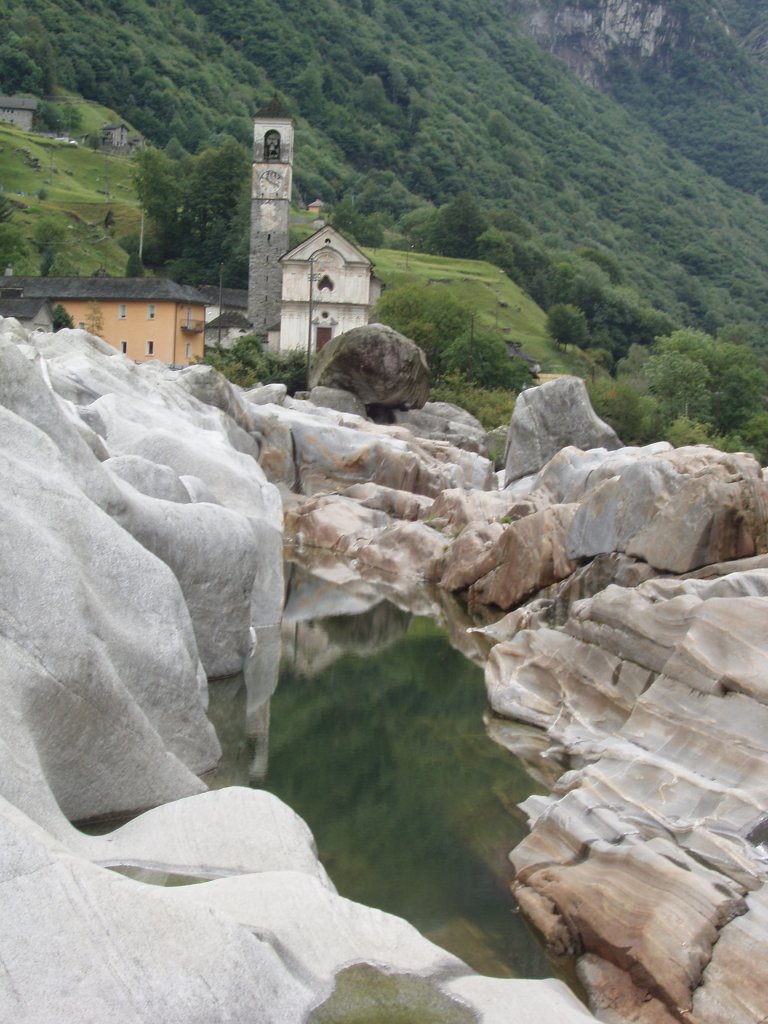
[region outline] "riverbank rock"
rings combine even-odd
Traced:
[[[495,605],[507,611],[535,593],[579,571],[582,584],[593,590],[610,582],[610,569],[629,582],[625,569],[631,562],[645,567],[634,578],[666,572],[684,574],[704,566],[760,555],[768,545],[768,487],[755,457],[742,453],[723,453],[703,445],[673,449],[667,443],[619,450],[564,448],[545,465],[538,475],[500,493],[508,495],[508,506],[495,519],[504,528],[493,543],[470,549],[466,540],[447,553],[443,584],[451,589],[468,586],[472,602]],[[598,558],[599,574],[585,567]],[[437,514],[436,526],[444,520]]]
[[[352,392],[336,388],[321,386],[316,386],[309,392],[309,399],[314,405],[339,411],[362,417],[365,417],[365,405]]]
[[[665,1014],[690,1013],[696,1021],[747,1020],[764,993],[764,975],[747,970],[745,960],[768,939],[759,924],[768,864],[764,848],[755,840],[765,820],[768,719],[768,645],[762,623],[768,610],[768,570],[758,560],[712,570],[712,579],[652,579],[633,588],[609,586],[592,598],[576,602],[559,630],[535,622],[492,650],[485,676],[494,712],[545,728],[551,753],[566,753],[574,767],[559,780],[551,797],[531,797],[525,804],[532,832],[513,852],[517,892],[521,905],[555,948],[569,949],[612,965],[611,986],[622,972],[627,1006],[653,996]],[[583,974],[596,985],[595,1007],[600,1006],[600,980],[609,976],[593,966]]]
[[[396,409],[393,414],[393,422],[406,426],[415,436],[447,442],[453,446],[487,456],[486,432],[479,420],[467,411],[449,403],[441,402],[426,402],[422,408],[402,411]]]
[[[0,486],[4,515],[0,543],[4,573],[0,590],[0,751],[0,878],[2,882],[0,1019],[25,1024],[95,1024],[112,1020],[136,1022],[304,1024],[313,1008],[329,999],[340,973],[358,963],[386,976],[416,974],[445,1001],[455,997],[474,1019],[502,1022],[502,1007],[510,1003],[548,1024],[576,1024],[590,1018],[562,984],[478,979],[464,964],[426,940],[404,921],[339,897],[317,859],[312,838],[304,823],[276,798],[244,788],[208,792],[196,774],[213,766],[221,751],[206,714],[206,672],[242,665],[255,642],[261,677],[253,681],[253,712],[268,697],[276,668],[275,619],[282,601],[282,513],[279,497],[255,459],[263,451],[258,423],[240,396],[208,371],[181,375],[153,365],[139,367],[81,331],[28,335],[14,322],[0,321]],[[432,446],[420,472],[429,481],[483,478],[476,458]],[[403,511],[402,546],[421,544],[420,500],[366,486],[360,501]],[[139,815],[111,833],[88,837],[70,822],[119,815]],[[389,436],[392,451],[410,451],[397,428]],[[200,883],[165,888],[168,878]]]
[[[419,409],[426,403],[429,390],[429,372],[424,353],[414,343],[388,326],[380,324],[368,324],[339,335],[326,344],[317,356],[311,372],[310,384],[312,388],[319,386],[342,389],[352,393],[366,406],[374,405],[388,408]]]
[[[573,446],[583,449],[604,448],[611,450],[621,447],[621,442],[613,430],[594,414],[583,380],[573,377],[562,377],[524,391],[517,397],[508,432],[505,469],[507,482],[535,473],[562,448]]]

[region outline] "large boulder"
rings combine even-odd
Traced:
[[[573,446],[583,449],[602,448],[613,450],[622,447],[621,442],[613,430],[594,413],[583,380],[573,377],[562,377],[523,391],[517,399],[509,428],[506,462],[506,478],[508,482],[538,471],[549,459],[565,446]]]
[[[385,325],[369,324],[349,331],[331,340],[320,352],[312,371],[310,382],[312,388],[320,386],[346,390],[357,396],[363,404],[405,409],[420,408],[426,403],[429,389],[429,371],[424,353],[414,342]]]

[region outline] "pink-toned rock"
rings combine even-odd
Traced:
[[[722,453],[702,445],[665,452],[625,464],[615,475],[605,479],[586,494],[573,521],[567,544],[568,555],[577,560],[612,551],[621,551],[646,561],[658,570],[683,573],[711,563],[747,557],[765,551],[768,522],[768,486],[762,478],[759,464],[751,455]]]
[[[470,589],[470,601],[480,604],[492,604],[504,609],[510,609],[538,590],[566,577],[574,571],[576,564],[565,552],[565,539],[576,510],[574,505],[551,506],[508,525],[499,539],[478,564],[478,578]]]

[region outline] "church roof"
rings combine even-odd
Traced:
[[[313,234],[280,257],[282,263],[294,260],[307,260],[316,252],[326,247],[336,249],[341,253],[346,263],[362,263],[370,267],[373,263],[359,248],[336,229],[328,225],[324,225]]]
[[[280,100],[276,92],[268,104],[256,112],[255,117],[257,119],[271,118],[283,120],[287,119],[291,119],[291,114],[285,107]]]

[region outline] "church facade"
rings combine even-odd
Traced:
[[[381,291],[381,282],[374,276],[372,263],[362,251],[332,227],[324,225],[311,236],[289,251],[289,224],[293,155],[293,121],[276,98],[255,115],[251,203],[251,231],[249,263],[248,318],[256,332],[267,336],[269,349],[275,353],[300,349],[314,354],[334,336],[366,323]]]
[[[381,293],[381,283],[373,274],[373,265],[366,255],[334,228],[325,225],[282,257],[282,298],[279,330],[269,333],[269,346],[271,350],[282,352],[301,349],[316,353],[334,336],[367,323],[372,309]]]

